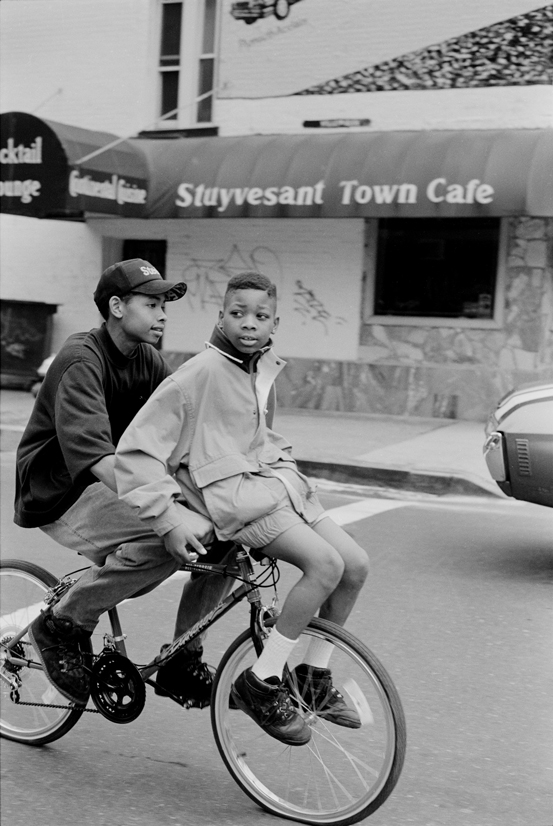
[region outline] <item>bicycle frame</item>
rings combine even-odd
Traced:
[[[315,618],[306,626],[286,664],[278,698],[284,691],[311,731],[304,748],[291,748],[260,725],[238,701],[235,689],[238,678],[252,667],[278,614],[274,599],[269,607],[262,604],[261,588],[272,587],[276,593],[279,571],[274,561],[264,570],[255,570],[247,551],[238,547],[225,565],[202,557],[182,567],[192,575],[209,574],[234,578],[233,590],[184,634],[167,646],[146,665],[133,663],[127,655],[117,607],[108,612],[112,624],[103,635],[103,647],[94,654],[88,639],[81,644],[83,666],[90,669],[90,700],[88,706],[73,703],[56,690],[33,654],[33,642],[28,630],[38,615],[51,607],[73,586],[80,570],[58,580],[41,567],[22,560],[2,560],[3,605],[0,673],[6,686],[1,693],[0,736],[35,747],[51,743],[68,733],[85,712],[101,714],[113,723],[132,723],[142,712],[146,698],[146,682],[156,689],[155,672],[245,598],[250,602],[250,624],[229,645],[218,662],[210,698],[210,722],[219,754],[235,782],[258,805],[270,813],[314,826],[350,826],[371,814],[388,798],[397,783],[405,755],[405,721],[398,693],[381,663],[361,641],[335,623]],[[307,663],[313,639],[332,646],[332,684],[336,687],[338,707],[333,708],[332,698]],[[188,709],[193,704],[179,703]],[[179,702],[169,691],[166,695]]]
[[[268,635],[263,622],[265,611],[275,617],[275,611],[262,605],[259,587],[253,582],[254,571],[249,555],[243,548],[236,552],[237,576],[231,572],[236,569],[223,564],[203,562],[193,562],[183,565],[181,569],[192,573],[213,573],[242,580],[242,584],[235,589],[204,617],[175,640],[149,663],[137,669],[144,681],[149,683],[149,678],[164,664],[171,659],[188,644],[230,611],[232,607],[246,598],[250,603],[250,623],[256,649],[260,654],[262,647],[262,640]],[[125,644],[116,608],[110,610],[110,620],[115,633],[114,640],[118,652],[126,656]]]
[[[136,668],[144,682],[153,685],[150,679],[160,667],[171,659],[188,644],[221,618],[236,604],[247,598],[250,603],[250,624],[256,650],[259,654],[262,649],[262,641],[268,634],[264,624],[265,613],[274,618],[277,614],[274,607],[266,607],[262,605],[260,590],[254,579],[254,570],[248,552],[241,548],[236,552],[235,565],[193,561],[182,566],[181,570],[192,573],[207,574],[211,573],[230,577],[243,582],[204,617],[175,640],[147,664]],[[126,636],[123,632],[116,606],[107,611],[113,633],[105,635],[104,650],[110,649],[115,651],[128,658],[125,642]],[[25,659],[9,652],[26,635],[31,622],[6,644],[7,659],[11,664],[23,666],[33,669],[42,669],[42,665],[31,660]],[[54,604],[75,581],[66,576],[52,589],[46,604]]]

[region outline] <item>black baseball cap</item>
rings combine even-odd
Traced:
[[[170,282],[164,279],[156,268],[145,259],[135,258],[116,263],[107,268],[103,273],[94,292],[94,301],[100,310],[104,307],[112,296],[122,296],[129,293],[134,292],[150,295],[163,295],[166,301],[178,300],[185,295],[188,286],[183,282]]]

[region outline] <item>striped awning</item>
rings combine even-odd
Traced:
[[[146,218],[237,218],[443,217],[528,215],[553,216],[553,130],[523,130],[494,130],[397,132],[190,138],[132,140],[148,157],[150,173]]]

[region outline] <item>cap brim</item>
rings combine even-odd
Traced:
[[[187,290],[187,284],[184,282],[170,282],[160,279],[156,279],[134,288],[133,292],[143,293],[149,295],[164,295],[167,302],[177,300],[183,297]]]

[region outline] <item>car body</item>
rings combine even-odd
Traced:
[[[298,0],[236,0],[231,7],[231,13],[234,18],[238,20],[242,20],[247,24],[253,24],[256,20],[274,15],[279,20],[283,20],[288,16],[291,6],[300,1]]]
[[[486,428],[486,440],[484,446],[484,455],[489,472],[502,491],[513,498],[547,506],[553,507],[553,383],[541,383],[522,386],[510,392],[500,400],[494,412],[490,415]]]

